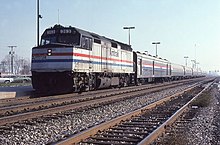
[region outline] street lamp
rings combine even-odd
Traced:
[[[197,62],[196,63],[197,68],[196,66],[196,68],[198,72],[199,64],[201,63]]]
[[[192,68],[196,68],[196,60],[191,60],[192,62]]]
[[[39,46],[39,19],[42,19],[42,17],[39,12],[39,2],[40,4],[39,0],[37,0],[37,46]]]
[[[189,57],[188,56],[184,56],[185,60],[185,63],[187,67],[187,60]]]
[[[14,65],[13,63],[14,59],[14,55],[15,53],[13,49],[14,48],[18,46],[8,46],[11,50],[10,49],[9,54],[11,57],[11,74],[13,74],[13,69]],[[9,66],[10,66],[10,65],[9,64]]]
[[[159,42],[153,42],[151,43],[156,45],[156,58],[158,56],[157,53],[157,45],[161,43]]]
[[[128,29],[129,31],[129,46],[130,44],[130,29],[135,29],[135,27],[123,27],[123,29]]]

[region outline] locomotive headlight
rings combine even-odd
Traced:
[[[47,55],[50,56],[52,55],[52,50],[50,49],[47,50]]]

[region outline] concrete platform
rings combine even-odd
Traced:
[[[31,93],[33,90],[32,86],[20,86],[16,87],[0,87],[0,99],[12,98],[25,96],[30,95],[31,95]]]

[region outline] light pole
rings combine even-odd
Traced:
[[[158,56],[157,53],[157,45],[161,43],[159,42],[153,42],[151,43],[156,45],[156,58]]]
[[[197,72],[199,68],[199,64],[201,63],[197,62],[196,63],[197,68],[196,66]]]
[[[187,60],[189,57],[188,56],[184,56],[185,60],[185,63],[187,67]]]
[[[196,60],[191,60],[192,62],[192,68],[196,68]]]
[[[129,46],[130,44],[130,29],[135,29],[135,27],[123,27],[123,29],[128,29],[129,31]]]
[[[10,52],[9,50],[9,55],[11,55],[11,74],[13,74],[13,63],[14,53],[15,53],[13,49],[14,48],[18,46],[8,46],[11,50]]]
[[[39,19],[43,17],[39,14],[39,0],[37,0],[37,46],[39,46]]]

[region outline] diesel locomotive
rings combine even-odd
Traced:
[[[45,30],[41,37],[40,46],[32,48],[32,64],[31,68],[32,74],[32,84],[34,89],[38,91],[75,91],[73,92],[92,90],[113,87],[121,87],[133,85],[139,85],[157,81],[167,81],[186,78],[198,77],[203,75],[201,72],[192,68],[172,63],[165,59],[134,51],[133,50],[130,45],[90,32],[73,27],[65,27],[60,25],[56,25]]]

